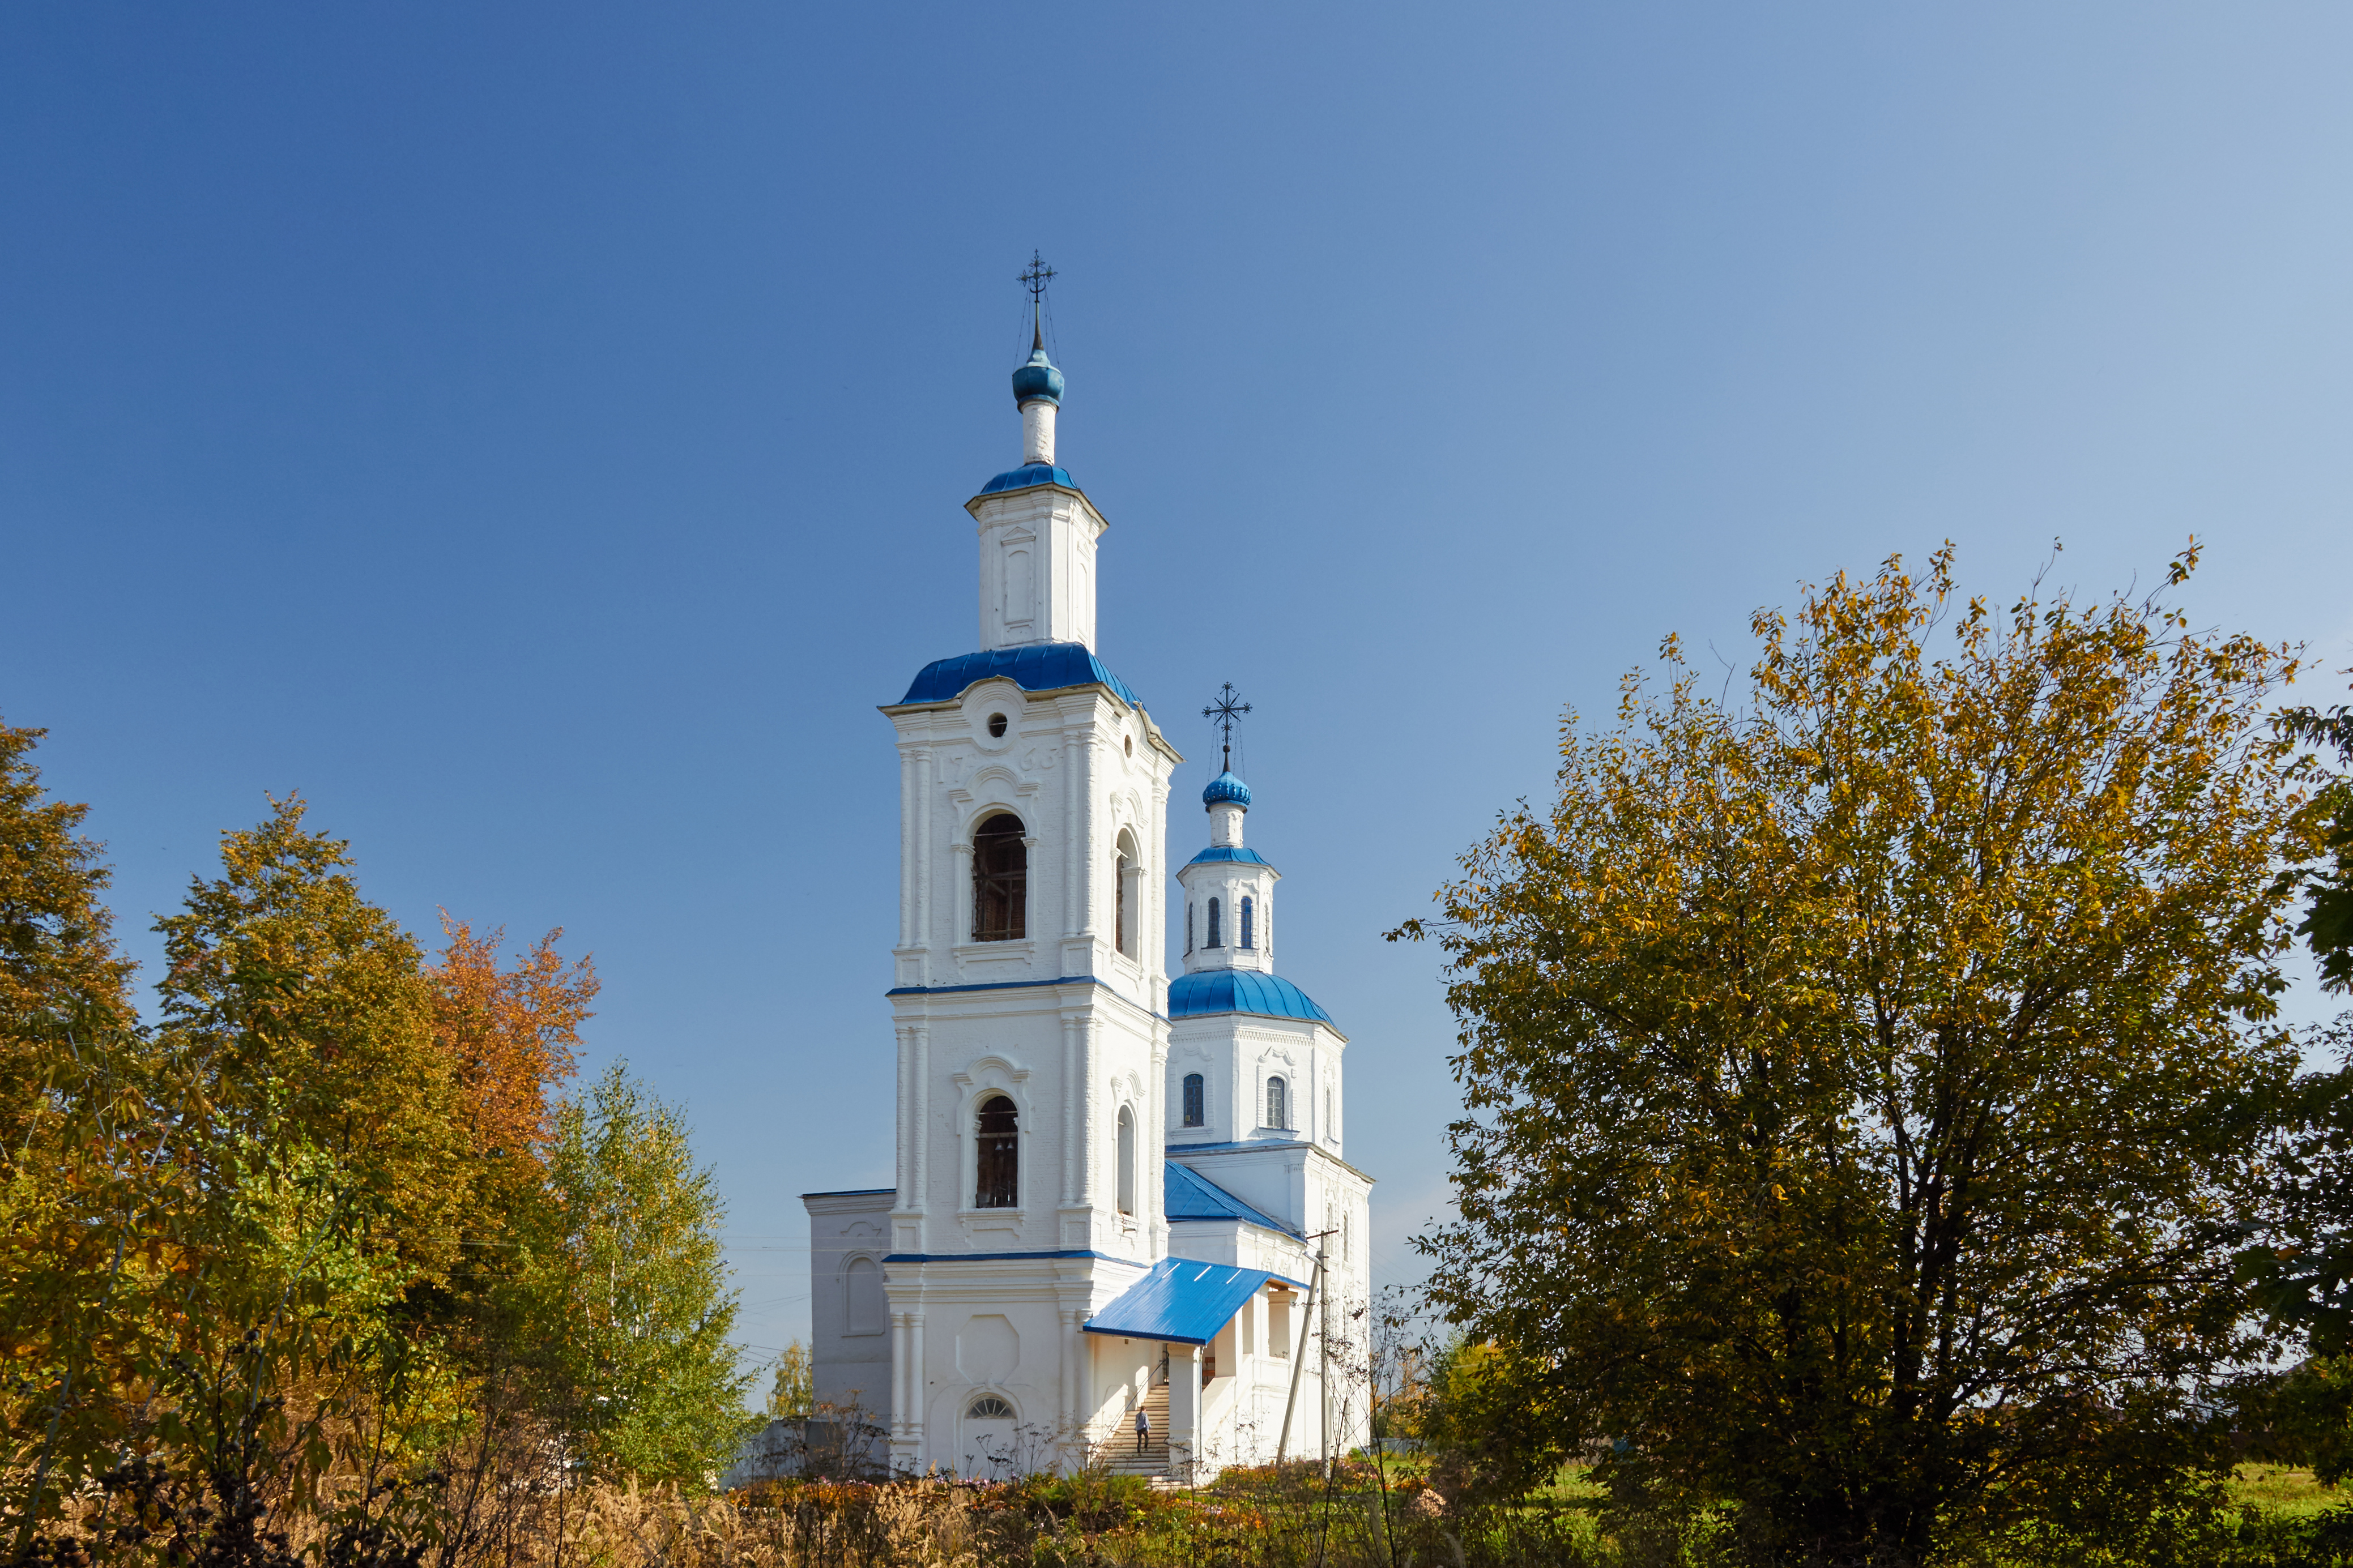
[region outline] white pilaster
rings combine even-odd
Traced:
[[[1169,1349],[1168,1410],[1169,1432],[1167,1436],[1174,1479],[1188,1480],[1190,1467],[1201,1458],[1202,1347],[1171,1344]]]

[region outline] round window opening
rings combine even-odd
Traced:
[[[1133,737],[1124,737],[1124,745],[1125,752],[1128,756],[1133,756]]]
[[[969,1418],[982,1420],[1001,1420],[1013,1418],[1016,1413],[1007,1401],[994,1395],[984,1395],[973,1403],[967,1413]]]
[[[987,722],[987,731],[992,738],[1002,738],[1008,731],[1008,718],[1003,712],[990,714]]]

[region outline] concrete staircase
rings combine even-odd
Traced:
[[[1134,1441],[1133,1410],[1124,1419],[1121,1436],[1105,1446],[1104,1456],[1109,1470],[1114,1474],[1162,1478],[1168,1476],[1170,1461],[1168,1440],[1168,1390],[1166,1383],[1155,1383],[1142,1403],[1151,1423],[1148,1445],[1139,1453]]]

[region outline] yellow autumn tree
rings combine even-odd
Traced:
[[[184,910],[155,922],[165,944],[166,971],[159,985],[163,1035],[174,1057],[203,1081],[217,1152],[250,1143],[278,1150],[300,1142],[332,1162],[364,1199],[373,1233],[422,1276],[447,1270],[474,1172],[456,1110],[457,1067],[436,1042],[433,989],[415,940],[358,889],[346,844],[304,826],[305,804],[297,796],[273,803],[272,816],[257,827],[223,835],[221,876],[193,880]]]
[[[30,755],[46,731],[0,724],[0,1149],[21,1149],[60,1065],[73,1060],[69,1042],[126,1028],[134,1021],[126,988],[132,967],[113,944],[111,914],[100,899],[110,877],[98,845],[79,834],[89,807],[47,797]]]
[[[113,1419],[130,1330],[124,1311],[124,1258],[138,1269],[142,1255],[117,1243],[127,1223],[151,1212],[164,1121],[153,1097],[152,1066],[125,989],[132,967],[115,948],[102,893],[109,877],[96,844],[79,834],[88,806],[49,797],[31,756],[45,731],[0,724],[0,1445],[8,1550],[22,1556],[66,1485],[121,1429]]]
[[[1460,1220],[1426,1237],[1438,1301],[1461,1327],[1542,1372],[1542,1398],[1567,1439],[1613,1444],[1604,1472],[1627,1509],[1721,1507],[1750,1547],[1788,1559],[1928,1564],[2007,1539],[2054,1560],[2095,1543],[2131,1553],[2200,1504],[2217,1391],[2256,1354],[2233,1259],[2262,1195],[2269,1097],[2294,1070],[2295,1050],[2273,1014],[2293,910],[2278,874],[2301,796],[2296,763],[2265,710],[2295,666],[2287,649],[2195,631],[2161,600],[2025,595],[2003,613],[1957,593],[1949,546],[1918,580],[1899,563],[1808,591],[1796,615],[1758,614],[1759,651],[1744,692],[1711,700],[1669,643],[1662,693],[1630,677],[1614,731],[1564,724],[1554,805],[1508,813],[1440,896],[1445,923],[1404,928],[1446,945],[1467,1114],[1451,1130]]]

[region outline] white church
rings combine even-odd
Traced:
[[[1107,522],[1056,458],[1056,421],[1065,384],[1038,339],[1012,384],[1023,427],[1024,460],[965,503],[978,535],[979,650],[934,662],[889,706],[900,762],[899,926],[891,1001],[898,1054],[893,1188],[808,1194],[816,1395],[884,1428],[893,1470],[986,1476],[1108,1461],[1123,1470],[1198,1478],[1227,1465],[1341,1455],[1366,1441],[1369,1178],[1345,1159],[1344,1037],[1325,1010],[1275,970],[1277,868],[1244,838],[1251,792],[1228,770],[1204,790],[1206,846],[1183,816],[1171,899],[1170,778],[1182,758],[1132,691],[1096,657],[1096,554]],[[1139,1406],[1151,1435],[1138,1452]]]

